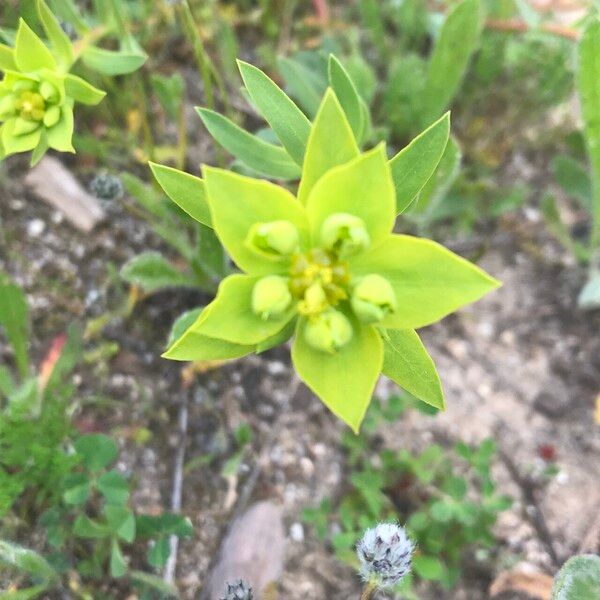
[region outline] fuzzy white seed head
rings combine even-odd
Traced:
[[[252,588],[246,583],[242,580],[238,580],[237,582],[227,584],[226,594],[221,600],[253,600]]]
[[[395,585],[410,571],[412,554],[414,547],[403,528],[393,523],[382,523],[366,531],[357,546],[357,553],[361,566],[360,574],[366,581],[374,583],[380,587],[387,587]]]

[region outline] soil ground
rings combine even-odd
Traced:
[[[568,555],[581,550],[600,551],[600,460],[600,428],[594,418],[595,400],[600,390],[600,312],[578,312],[575,301],[586,273],[549,237],[536,208],[528,207],[497,223],[493,231],[476,231],[474,239],[443,241],[466,256],[483,255],[480,264],[504,283],[502,288],[481,301],[421,333],[438,366],[447,397],[447,412],[432,419],[414,412],[380,431],[389,448],[419,449],[429,442],[478,441],[491,435],[498,441],[502,457],[493,468],[501,490],[515,497],[514,507],[502,515],[496,529],[501,548],[496,570],[521,561],[551,575]],[[188,402],[189,426],[185,444],[187,462],[210,451],[217,462],[185,471],[182,510],[194,523],[196,535],[180,545],[176,576],[185,598],[194,598],[205,580],[240,493],[253,473],[259,475],[249,500],[270,499],[282,505],[288,541],[279,597],[289,600],[358,599],[360,584],[352,570],[340,563],[300,520],[301,510],[341,491],[347,467],[339,441],[343,426],[302,386],[290,395],[294,379],[285,347],[207,371],[187,390],[181,386],[180,365],[159,358],[172,320],[183,311],[206,302],[201,293],[173,290],[141,300],[130,317],[112,319],[99,336],[89,339],[86,350],[100,349],[109,341],[119,345],[116,355],[84,364],[76,375],[78,407],[75,418],[79,429],[112,432],[122,447],[119,468],[132,475],[138,486],[132,501],[138,511],[155,511],[170,504],[174,456],[181,441],[178,432],[179,405]],[[108,206],[106,222],[89,235],[74,230],[59,213],[25,192],[22,182],[26,163],[18,159],[7,161],[0,179],[0,214],[5,234],[0,247],[0,263],[27,292],[32,314],[33,355],[39,362],[53,339],[73,321],[82,323],[119,308],[127,292],[114,273],[127,259],[144,250],[165,248],[144,222],[126,210],[132,199]],[[431,587],[421,590],[421,599],[486,599],[494,571],[471,569],[452,594]],[[237,477],[223,478],[219,469],[232,450],[232,431],[244,421],[254,429],[253,442]],[[530,485],[544,465],[543,448],[555,450],[559,473],[547,486]],[[393,386],[382,379],[378,392],[381,397],[393,392]],[[141,427],[152,434],[144,445],[135,442]]]

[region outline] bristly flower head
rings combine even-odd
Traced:
[[[240,579],[236,583],[227,583],[227,589],[226,594],[221,600],[253,600],[252,588],[247,585],[244,581]]]
[[[366,531],[357,546],[357,553],[361,566],[361,575],[365,581],[375,584],[379,587],[389,587],[397,584],[410,570],[412,553],[414,548],[404,529],[395,523],[382,523]]]
[[[211,226],[241,272],[224,279],[213,302],[203,310],[197,321],[169,348],[164,357],[179,360],[207,360],[236,358],[281,344],[293,336],[292,359],[299,377],[354,431],[358,430],[381,372],[427,403],[442,410],[444,403],[440,382],[433,363],[414,329],[430,324],[497,287],[499,283],[477,267],[432,241],[393,233],[397,212],[395,181],[404,181],[393,173],[384,144],[361,154],[337,97],[331,89],[325,95],[307,141],[297,198],[280,185],[215,168],[204,167],[204,181],[153,165],[168,190],[175,180],[179,202],[189,188],[189,208],[203,222]]]
[[[123,185],[119,177],[103,172],[96,175],[90,183],[89,188],[93,195],[97,198],[101,200],[111,201],[118,200],[123,196],[124,192]]]

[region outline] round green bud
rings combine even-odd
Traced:
[[[337,253],[339,257],[344,258],[355,255],[366,249],[370,244],[370,238],[363,220],[353,215],[346,213],[335,213],[326,218],[321,227],[320,238],[321,244],[324,248]]]
[[[347,317],[343,314],[335,310],[331,309],[324,312],[313,318],[309,319],[304,330],[304,334],[306,342],[315,349],[330,353],[337,351],[348,343],[352,337],[353,333],[352,325]]]
[[[263,277],[256,282],[252,291],[251,304],[253,312],[265,320],[282,316],[290,306],[292,302],[292,297],[287,278],[275,275]]]
[[[246,241],[246,245],[252,249],[260,253],[275,257],[288,256],[292,254],[298,250],[299,242],[299,232],[295,225],[289,221],[285,220],[279,220],[265,223],[256,223],[250,229]]]
[[[8,94],[0,99],[0,119],[12,116],[16,110],[16,97],[12,94]]]
[[[16,117],[13,128],[13,134],[16,136],[20,136],[29,134],[36,130],[40,125],[39,121],[34,121],[22,118],[23,117]]]
[[[47,81],[43,81],[40,85],[39,90],[40,95],[48,102],[56,102],[59,98],[59,94],[57,88],[51,83]]]
[[[382,320],[390,313],[396,311],[397,303],[395,293],[389,281],[383,277],[377,274],[369,274],[359,280],[352,292],[351,299],[351,305],[354,312],[361,322],[368,323],[374,323]]]
[[[60,120],[61,114],[61,110],[59,106],[52,106],[47,109],[44,115],[43,122],[46,127],[49,128],[53,127]]]
[[[329,305],[326,293],[321,284],[317,282],[315,282],[307,288],[302,299],[298,305],[298,309],[301,314],[310,315],[314,315],[319,313],[326,309]]]

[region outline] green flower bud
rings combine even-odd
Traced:
[[[39,92],[42,97],[48,102],[56,102],[59,98],[59,94],[57,88],[51,83],[47,81],[43,81],[39,88]]]
[[[252,226],[246,239],[246,245],[252,249],[261,253],[277,257],[290,255],[297,251],[299,244],[299,233],[294,224],[286,220],[279,220],[266,223],[257,223]]]
[[[33,90],[36,86],[37,82],[29,79],[24,78],[18,80],[12,84],[12,90],[16,93]]]
[[[19,136],[28,134],[36,130],[40,125],[38,121],[33,121],[24,119],[20,117],[16,117],[13,129],[13,133],[15,136]]]
[[[13,115],[16,110],[16,100],[13,94],[9,94],[0,99],[0,119],[4,119],[8,117]]]
[[[395,311],[397,306],[396,296],[392,287],[388,280],[381,276],[376,274],[370,274],[360,279],[353,290],[351,298],[351,305],[354,312],[359,319],[365,323],[372,323],[380,321],[385,318],[388,314]]]
[[[333,309],[324,312],[308,321],[304,330],[304,334],[306,342],[315,349],[330,353],[334,352],[346,345],[352,337],[353,333],[352,325],[346,316],[339,312]]]
[[[253,312],[265,320],[274,317],[280,317],[285,313],[292,303],[292,298],[287,279],[283,277],[275,275],[271,275],[258,280],[254,286],[252,294],[251,303]]]
[[[46,127],[49,128],[53,127],[60,120],[61,114],[61,110],[59,106],[51,106],[44,114],[43,122]]]
[[[341,258],[352,256],[366,249],[370,244],[370,238],[362,219],[347,213],[335,213],[327,218],[322,224],[320,238],[322,246],[329,250],[337,253]]]
[[[304,293],[303,300],[298,303],[298,310],[301,314],[310,315],[314,315],[319,313],[326,309],[329,305],[328,299],[326,293],[321,284],[317,282],[309,286]]]
[[[43,97],[37,92],[23,91],[17,100],[15,105],[17,110],[19,111],[22,118],[31,120],[40,121],[43,119],[45,112],[45,102]]]

